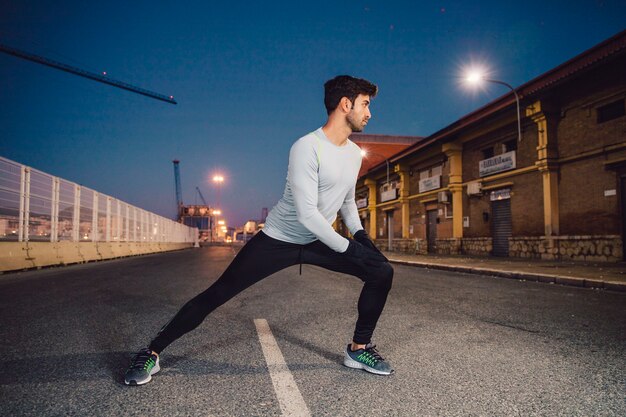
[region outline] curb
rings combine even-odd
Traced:
[[[437,264],[424,262],[389,259],[391,263],[424,268],[466,273],[487,275],[497,277],[513,279],[517,279],[540,282],[588,288],[604,289],[613,291],[626,292],[626,283],[615,281],[606,281],[595,279],[590,279],[548,274],[535,273],[516,271],[507,271],[494,269],[459,266],[442,264]]]

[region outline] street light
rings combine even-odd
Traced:
[[[213,182],[217,184],[217,205],[220,206],[221,189],[221,185],[224,181],[224,177],[222,175],[218,174],[213,176]]]
[[[521,127],[520,106],[520,102],[519,97],[515,89],[509,84],[503,81],[487,78],[485,76],[483,72],[479,70],[470,70],[465,77],[465,81],[469,84],[475,86],[479,85],[482,82],[488,82],[498,84],[505,86],[511,90],[515,96],[517,109],[517,118],[518,142],[521,142]]]
[[[368,154],[371,154],[380,156],[384,158],[386,165],[387,179],[386,183],[388,186],[389,182],[389,162],[388,158],[381,154],[375,152],[367,151],[364,149],[361,150],[361,155],[363,158],[367,157]]]
[[[213,178],[213,182],[215,182],[216,183],[218,187],[224,182],[224,177],[221,175],[215,175]]]
[[[214,218],[215,218],[220,215],[221,215],[221,211],[217,209],[210,209],[209,214],[209,221],[210,237],[210,241],[213,242]]]

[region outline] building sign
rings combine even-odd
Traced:
[[[385,191],[381,191],[381,202],[384,202],[396,199],[397,197],[397,189],[393,188],[392,188]]]
[[[516,151],[511,151],[494,157],[479,161],[479,172],[480,178],[491,174],[509,170],[516,168]]]
[[[358,209],[367,207],[368,203],[368,200],[366,196],[365,198],[361,198],[356,200],[356,205]]]
[[[433,177],[428,177],[420,180],[419,183],[419,192],[421,193],[432,190],[437,189],[441,187],[441,176],[431,176]]]
[[[506,189],[495,190],[490,193],[490,201],[496,201],[500,200],[509,199],[511,198],[510,193],[511,189],[509,188],[504,188]]]

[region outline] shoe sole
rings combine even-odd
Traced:
[[[387,376],[393,374],[394,370],[388,371],[390,372],[382,371],[378,370],[362,363],[354,360],[346,354],[343,362],[344,366],[355,369],[361,369],[370,373]]]
[[[152,375],[153,375],[160,371],[160,367],[158,363],[152,368],[152,369],[147,379],[139,381],[135,380],[131,380],[129,381],[125,379],[125,384],[131,386],[137,386],[146,384],[152,380]]]

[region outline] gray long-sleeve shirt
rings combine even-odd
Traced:
[[[318,239],[336,252],[344,252],[348,246],[348,240],[335,232],[332,226],[340,209],[344,222],[352,234],[362,229],[355,201],[355,186],[361,163],[360,148],[349,139],[343,146],[334,145],[320,128],[296,141],[290,149],[288,172],[285,189],[282,197],[269,213],[263,230],[268,236],[283,241],[300,244],[307,244]]]

